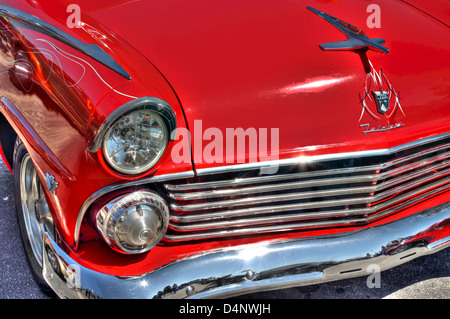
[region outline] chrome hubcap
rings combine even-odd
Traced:
[[[43,190],[30,156],[27,153],[22,160],[20,172],[20,196],[24,221],[27,235],[35,258],[39,265],[42,267],[42,248],[44,231],[43,220],[49,211]]]

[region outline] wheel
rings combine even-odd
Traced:
[[[15,184],[15,195],[17,215],[22,241],[29,265],[34,278],[39,287],[47,294],[52,294],[52,290],[45,281],[42,275],[43,255],[43,247],[44,223],[49,224],[43,220],[50,214],[45,196],[35,168],[30,156],[19,138],[17,138],[14,150],[14,159],[13,168]]]

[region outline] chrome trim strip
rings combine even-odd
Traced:
[[[203,189],[211,189],[228,187],[232,187],[250,184],[256,184],[280,181],[294,179],[315,177],[331,175],[336,175],[352,173],[357,173],[380,170],[386,167],[382,164],[380,165],[375,165],[363,167],[353,167],[337,169],[323,170],[279,175],[268,175],[255,177],[239,178],[231,180],[221,180],[188,184],[165,184],[164,186],[171,194],[185,194],[183,193],[173,193],[180,191],[187,191]],[[196,194],[201,192],[186,193],[189,194]],[[178,195],[170,197],[177,199]],[[188,199],[186,198],[178,198],[181,199]]]
[[[129,298],[143,299],[158,298],[224,298],[261,291],[309,285],[369,275],[368,266],[376,264],[383,271],[400,265],[416,258],[437,252],[450,247],[450,202],[393,222],[352,232],[319,237],[239,246],[212,251],[181,259],[142,275],[131,277],[119,277],[100,273],[85,267],[75,261],[46,234],[43,247],[44,255],[43,277],[61,298],[112,298],[116,299]],[[49,259],[49,255],[55,258],[53,264],[59,268],[55,271]]]
[[[399,178],[394,176],[431,164],[436,161],[440,161],[450,156],[440,156],[414,164],[416,166],[405,166],[397,169],[393,172],[389,171],[379,174],[352,176],[348,177],[298,181],[299,182],[289,183],[252,187],[239,188],[223,190],[217,190],[186,193],[169,193],[169,197],[179,201],[201,199],[210,198],[225,197],[239,195],[270,192],[273,191],[299,189],[307,187],[337,185],[342,184],[366,182],[376,182],[387,178],[391,178],[390,180],[381,184],[377,184],[373,190],[367,186],[367,192],[376,191],[384,188],[430,172],[436,169],[440,169],[450,164],[449,160],[431,166],[419,171],[412,172],[405,176]],[[236,204],[242,201],[251,201],[252,196],[246,199],[234,199],[232,204]],[[359,192],[360,187],[349,187],[349,190],[354,190]],[[322,193],[320,191],[310,192],[311,196]],[[284,196],[288,196],[291,194],[282,194],[277,197],[281,199]],[[183,210],[183,209],[174,207],[174,209]],[[277,195],[273,195],[275,200]]]
[[[401,176],[372,186],[362,187],[357,187],[341,188],[330,190],[290,193],[271,195],[256,196],[236,199],[231,199],[216,201],[212,201],[205,203],[177,205],[179,204],[171,204],[172,209],[178,211],[193,211],[218,208],[239,206],[253,204],[257,205],[263,203],[308,198],[323,197],[335,195],[342,195],[358,193],[368,193],[380,191],[398,184],[406,182],[410,180],[435,171],[435,170],[444,168],[450,164],[450,160],[431,166],[419,171],[415,171],[407,175]],[[279,190],[292,190],[300,188],[321,185],[331,185],[340,184],[341,179],[323,179],[320,184],[309,181],[305,181],[296,183],[291,183],[290,185],[282,184],[278,187],[273,187],[265,188],[263,192],[253,187],[249,190],[243,189],[238,189],[230,194],[213,196],[208,194],[203,198],[220,197],[249,194]],[[370,181],[377,181],[385,179],[387,174],[381,174],[367,179]],[[433,179],[445,174],[450,173],[450,168],[442,171],[438,174],[436,173],[431,176]],[[380,194],[371,198],[370,202],[381,200],[377,196],[384,197],[389,195]],[[425,178],[418,181],[421,183],[426,182],[430,178]],[[407,188],[411,187],[408,183],[401,188]],[[358,178],[354,183],[361,181]],[[417,183],[412,185],[418,185]]]
[[[185,204],[181,205],[177,204],[171,204],[170,207],[176,211],[184,211],[186,212],[202,210],[247,205],[256,205],[266,203],[285,201],[301,199],[307,199],[321,197],[335,196],[353,194],[358,194],[375,192],[380,185],[376,185],[374,186],[341,188],[329,190],[313,191],[290,193],[286,193],[273,195],[269,195],[246,197],[235,199],[229,199],[197,204]],[[210,198],[210,196],[206,196],[203,198]]]
[[[241,171],[246,170],[270,168],[282,166],[303,164],[346,159],[366,157],[377,156],[386,156],[391,155],[397,152],[402,151],[436,141],[438,141],[450,137],[450,132],[421,139],[405,144],[390,148],[374,150],[339,153],[321,155],[311,156],[303,156],[295,158],[273,161],[240,164],[234,165],[208,168],[196,169],[196,174],[199,176]]]
[[[121,189],[128,187],[144,185],[144,184],[161,182],[171,180],[190,178],[194,177],[194,171],[186,171],[177,173],[154,176],[149,178],[144,178],[139,180],[129,181],[117,184],[110,185],[103,188],[97,191],[90,196],[83,204],[80,209],[77,219],[75,228],[74,243],[74,249],[76,250],[78,246],[79,242],[80,230],[82,221],[86,212],[90,205],[102,196],[108,193]]]
[[[339,185],[347,183],[373,182],[377,180],[377,175],[366,175],[359,177],[353,177],[313,180],[309,180],[289,183],[277,184],[271,184],[267,185],[218,191],[207,191],[200,193],[206,196],[202,198],[226,197],[240,195],[248,195],[258,193],[263,193],[277,191],[300,189],[307,187],[311,187],[333,185]],[[207,203],[195,204],[179,205],[173,204],[172,208],[176,210],[185,211],[189,211],[201,209],[215,208],[217,202],[211,201]],[[245,201],[255,199],[255,197],[251,197],[244,199],[236,199],[231,201],[237,204],[241,201]],[[286,196],[290,196],[290,194],[286,194],[282,195],[278,195],[279,197]],[[189,200],[192,198],[188,198],[185,200]],[[191,199],[196,199],[196,195],[195,197]]]
[[[108,54],[96,44],[83,42],[52,25],[32,15],[14,8],[9,7],[4,5],[0,5],[0,15],[11,18],[53,38],[64,43],[69,46],[88,56],[128,79],[131,80],[131,76]]]
[[[379,157],[379,163],[364,166],[364,161],[354,167],[290,173],[268,176],[246,177],[224,180],[219,179],[198,183],[194,182],[183,184],[165,184],[168,196],[174,200],[170,204],[172,211],[170,227],[171,231],[166,235],[166,240],[176,241],[257,234],[263,232],[274,232],[307,229],[312,227],[337,226],[337,227],[354,224],[366,224],[387,214],[392,214],[395,210],[405,206],[402,202],[416,196],[407,203],[417,202],[417,198],[424,200],[430,196],[448,189],[450,169],[450,144],[447,139],[448,133],[414,143],[391,148],[389,157]],[[426,143],[426,149],[415,148],[405,153],[399,151]],[[434,144],[428,145],[432,139]]]
[[[171,220],[175,222],[186,222],[184,223],[192,222],[217,220],[220,219],[238,217],[238,218],[262,214],[276,213],[290,211],[303,208],[303,204],[293,203],[295,204],[273,205],[275,206],[256,207],[230,211],[217,212],[213,213],[182,216],[172,216]],[[341,210],[333,210],[318,212],[314,213],[314,218],[324,218],[336,216],[349,216],[361,214],[364,215],[369,215],[377,211],[396,203],[409,197],[417,191],[416,190],[404,194],[394,199],[392,199],[368,208],[349,209]],[[294,214],[286,215],[286,217],[290,217],[298,219],[311,219],[312,213],[298,213]],[[424,187],[419,189],[419,192],[422,192],[430,188],[430,187]],[[443,183],[442,181],[432,184],[431,188]],[[283,216],[276,216],[282,221]],[[428,195],[424,195],[425,198]]]
[[[289,204],[269,206],[248,209],[236,210],[227,215],[221,212],[207,214],[185,215],[175,215],[171,217],[171,221],[179,223],[191,223],[203,221],[204,222],[208,222],[218,220],[225,218],[240,218],[245,217],[252,218],[253,215],[277,213],[291,211],[299,209],[298,204],[294,203],[295,204]],[[362,208],[358,209],[332,210],[313,213],[316,219],[331,217],[348,216],[370,213],[372,211],[368,208]],[[272,216],[276,220],[283,221],[283,218],[290,219],[290,218],[299,220],[304,219],[311,219],[311,213],[299,213],[282,215]],[[269,216],[268,218],[273,218]]]
[[[270,175],[245,178],[239,178],[232,180],[223,180],[189,184],[183,184],[177,185],[165,184],[164,186],[169,192],[177,191],[196,190],[206,188],[213,188],[232,187],[241,185],[261,183],[278,181],[291,179],[345,174],[350,173],[359,173],[369,171],[383,170],[407,161],[439,151],[450,148],[450,143],[442,145],[403,157],[377,165],[373,165],[360,167],[351,167],[347,168],[323,170],[308,172],[303,172],[290,174],[276,175]],[[450,157],[450,151],[433,158],[427,159],[427,161],[444,158]],[[417,167],[411,167],[421,163],[424,161],[419,161],[396,169],[396,171],[410,167],[413,169]],[[174,195],[173,198],[177,198]]]

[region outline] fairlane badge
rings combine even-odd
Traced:
[[[361,124],[360,127],[366,127],[366,128],[363,132],[365,136],[368,133],[381,132],[388,131],[404,126],[405,124],[401,122],[390,125],[382,126],[380,125],[379,124],[377,128],[373,127],[370,128],[370,124]]]
[[[364,136],[368,133],[389,131],[393,129],[399,128],[405,125],[403,122],[394,122],[393,119],[405,118],[405,114],[401,105],[399,94],[382,70],[379,71],[375,70],[371,62],[369,61],[371,71],[367,74],[362,93],[360,93],[359,98],[362,109],[359,120],[359,124],[362,120],[364,116],[369,121],[377,124],[361,124],[360,127],[367,127],[363,132]]]

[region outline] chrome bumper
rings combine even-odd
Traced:
[[[168,264],[156,270],[137,277],[120,277],[103,274],[84,267],[77,263],[60,248],[47,234],[43,244],[44,253],[43,275],[47,282],[61,298],[138,298],[222,298],[259,291],[269,290],[314,284],[362,276],[370,276],[372,269],[386,270],[404,263],[418,257],[434,253],[450,246],[450,202],[394,222],[354,232],[330,236],[263,244],[241,246],[197,255]]]

